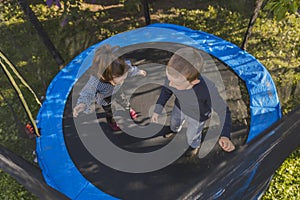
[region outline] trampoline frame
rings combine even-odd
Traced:
[[[270,75],[263,65],[250,54],[233,44],[213,35],[200,31],[191,29],[181,26],[170,24],[153,24],[148,26],[118,34],[96,44],[88,48],[75,58],[63,69],[62,69],[52,81],[47,89],[46,98],[37,116],[37,125],[40,130],[41,136],[36,138],[37,144],[36,149],[38,161],[44,177],[47,183],[54,188],[72,199],[80,200],[89,199],[116,199],[97,188],[85,178],[81,174],[74,164],[70,157],[65,144],[63,133],[63,115],[68,96],[77,80],[82,76],[91,65],[95,49],[101,45],[106,44],[117,45],[121,47],[137,44],[151,42],[171,42],[191,46],[204,51],[220,60],[228,66],[245,82],[250,98],[250,116],[251,120],[247,143],[257,136],[267,128],[282,117],[280,105],[275,85]]]

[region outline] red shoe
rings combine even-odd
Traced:
[[[130,107],[129,113],[131,117],[133,120],[137,118],[137,114],[136,111],[131,108]]]
[[[116,122],[112,122],[114,123],[108,123],[108,124],[113,131],[120,131],[121,130],[119,126],[118,126]]]

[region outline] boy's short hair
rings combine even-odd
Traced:
[[[186,47],[180,49],[176,51],[170,59],[167,65],[167,69],[171,68],[186,77],[186,78],[190,83],[198,78],[199,78],[201,72],[203,67],[203,59],[199,51],[190,47]]]

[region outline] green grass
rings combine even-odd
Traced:
[[[3,200],[33,200],[38,199],[34,196],[29,192],[21,185],[14,179],[2,171],[0,169],[0,199]]]

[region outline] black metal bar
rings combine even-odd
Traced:
[[[249,143],[237,151],[232,153],[232,158],[224,161],[207,175],[207,178],[204,179],[188,191],[178,199],[199,199],[197,200],[206,199],[257,199],[258,196],[263,193],[268,185],[270,180],[276,171],[287,157],[300,146],[300,136],[299,132],[300,128],[300,107],[299,107],[265,131],[259,136]]]
[[[246,50],[247,48],[248,41],[252,32],[252,29],[260,11],[264,0],[256,0],[256,6],[250,19],[249,22],[246,33],[245,34],[241,47],[241,49]]]
[[[151,24],[151,20],[150,16],[149,7],[148,0],[142,0],[142,2],[144,14],[145,21],[146,25],[147,25]]]
[[[27,189],[27,190],[40,199],[49,200],[65,200],[69,199],[64,195],[55,190],[46,184],[39,168],[25,160],[19,156],[0,145],[0,168],[5,172],[9,174],[14,178]]]
[[[62,68],[64,61],[60,54],[51,41],[48,35],[44,29],[43,28],[41,24],[32,10],[26,0],[18,0],[19,5],[20,5],[24,12],[28,17],[31,23],[32,23],[36,30],[38,34],[53,57],[60,68]]]

